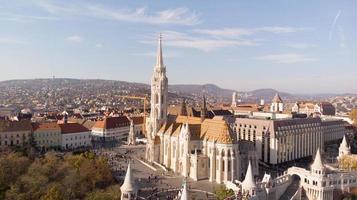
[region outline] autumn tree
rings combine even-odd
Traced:
[[[214,192],[216,196],[219,200],[223,200],[234,195],[233,189],[232,191],[231,189],[229,190],[225,187],[224,186],[220,186],[219,188],[214,191],[216,192]]]
[[[356,126],[357,124],[357,108],[354,109],[353,108],[349,115],[350,119],[354,121],[353,122]]]

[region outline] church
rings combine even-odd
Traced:
[[[157,53],[157,60],[151,80],[151,109],[150,116],[147,121],[147,136],[146,157],[147,161],[163,167],[183,176],[197,181],[207,179],[211,182],[219,183],[225,183],[244,178],[247,167],[250,159],[253,168],[254,174],[258,174],[258,162],[256,153],[254,148],[240,148],[238,143],[237,136],[228,120],[223,116],[216,116],[212,118],[206,118],[207,114],[206,104],[204,99],[201,107],[200,116],[190,116],[186,114],[181,114],[186,112],[182,112],[177,115],[172,115],[168,114],[168,79],[166,76],[166,67],[163,62],[162,45],[162,40],[160,35]]]

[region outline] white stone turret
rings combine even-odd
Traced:
[[[180,192],[180,196],[179,199],[182,200],[187,200],[191,199],[189,197],[189,193],[187,188],[187,184],[186,181],[184,181],[183,186]]]
[[[250,196],[248,197],[254,198],[257,194],[257,187],[254,178],[251,163],[251,161],[250,160],[248,166],[247,171],[245,177],[245,178],[242,183],[242,189],[243,194],[247,194]]]
[[[349,155],[351,154],[351,150],[349,145],[348,144],[345,136],[344,136],[342,141],[339,147],[339,154],[338,159],[340,159],[345,155]]]
[[[135,135],[134,124],[133,120],[130,120],[130,128],[128,136],[128,140],[127,141],[128,145],[136,145],[136,140],[135,142],[136,138]]]
[[[276,93],[272,101],[271,107],[270,110],[272,112],[283,112],[284,108],[284,105],[282,100],[279,94],[277,93]]]
[[[321,157],[320,148],[318,148],[313,164],[311,166],[311,172],[315,174],[321,174],[321,175],[325,173],[326,169],[324,165]]]
[[[131,200],[136,199],[137,195],[137,187],[136,187],[134,178],[132,176],[131,167],[131,163],[129,162],[126,174],[123,185],[120,187],[121,193],[121,200]]]

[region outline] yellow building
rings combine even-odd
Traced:
[[[33,124],[33,136],[37,147],[44,148],[57,148],[61,146],[61,130],[59,125],[55,122],[49,122],[47,123],[37,123]]]

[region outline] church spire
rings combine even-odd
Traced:
[[[163,58],[162,51],[162,35],[160,32],[158,43],[157,57],[156,68],[160,69],[164,68]]]
[[[203,95],[203,99],[201,107],[201,114],[200,112],[201,117],[201,121],[202,123],[205,119],[207,114],[207,110],[206,99],[205,95]]]

